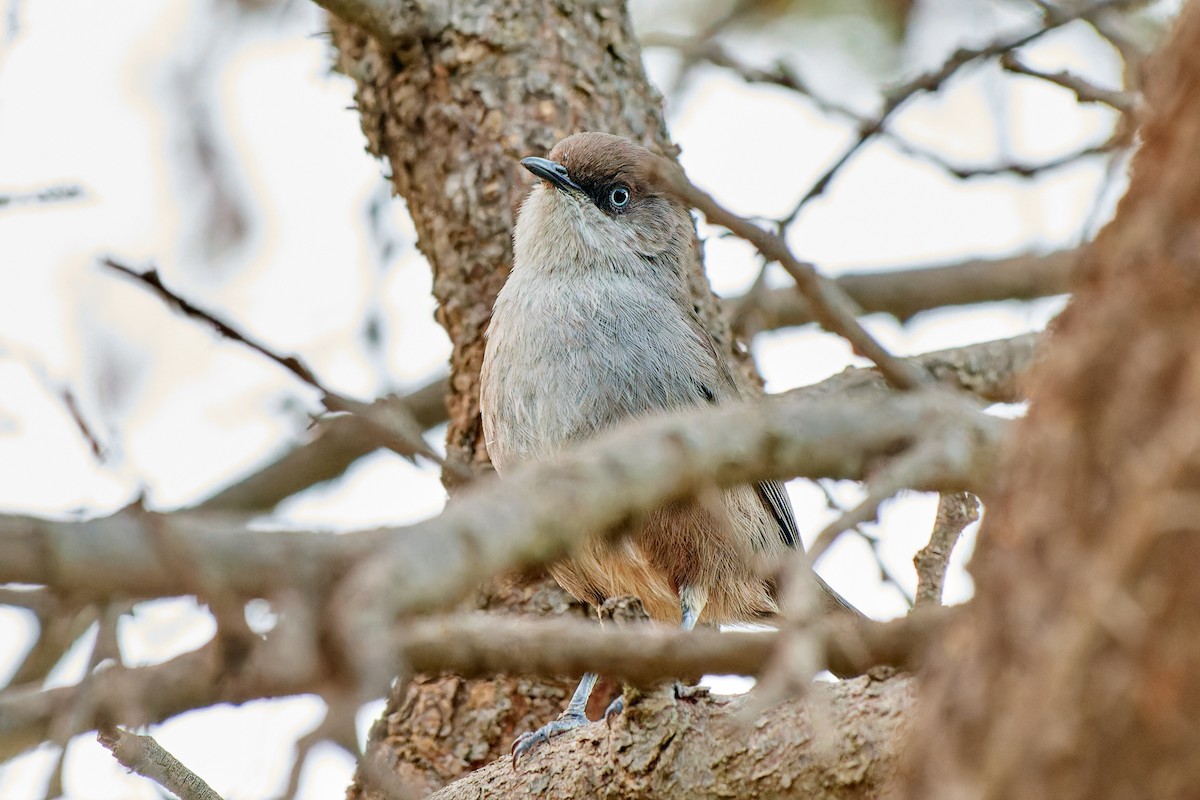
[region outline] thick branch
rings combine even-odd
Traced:
[[[915,697],[911,679],[896,679],[881,683],[865,679],[814,686],[805,700],[778,705],[754,721],[753,726],[737,721],[747,699],[711,697],[682,702],[658,695],[644,699],[608,726],[600,721],[552,740],[517,771],[504,759],[474,772],[433,795],[438,800],[487,797],[598,798],[653,797],[659,800],[740,797],[857,799],[882,797],[891,784]]]
[[[373,641],[389,663],[424,673],[450,672],[467,677],[514,673],[530,675],[576,675],[597,670],[646,686],[665,679],[708,673],[757,675],[780,639],[776,632],[718,631],[706,630],[690,632],[648,625],[613,630],[565,619],[537,621],[476,614],[418,621],[399,628],[392,637],[377,635]],[[90,710],[73,718],[69,736],[112,721],[127,725],[155,724],[187,711],[219,704],[314,693],[340,697],[358,690],[337,670],[338,657],[313,646],[322,636],[302,619],[287,619],[279,628],[235,657],[223,651],[219,639],[160,664],[132,668],[120,666],[94,673],[86,688]],[[822,647],[828,667],[848,675],[882,664],[906,670],[916,669],[928,645],[955,612],[937,611],[884,623],[828,621],[813,629],[814,640]],[[0,761],[45,739],[55,719],[78,706],[85,689],[78,685],[41,690],[35,687],[0,691]]]
[[[398,657],[420,673],[450,672],[465,677],[512,673],[577,677],[590,670],[643,686],[665,679],[701,674],[759,675],[780,638],[777,631],[704,630],[687,631],[652,624],[630,628],[603,627],[564,619],[537,621],[476,614],[418,620],[397,631]],[[933,612],[881,623],[826,619],[812,629],[812,635],[824,651],[824,667],[839,674],[859,674],[882,663],[908,672],[916,669],[929,641],[943,628],[950,612]]]
[[[846,274],[833,279],[864,313],[886,313],[903,322],[922,312],[941,307],[1008,300],[1025,300],[1066,293],[1072,268],[1078,258],[1078,250],[1068,250],[1039,255],[1029,254],[997,259],[980,259],[942,266]],[[759,297],[744,296],[729,300],[738,314],[742,303],[753,302],[758,305],[749,312],[749,324],[742,329],[748,334],[815,322],[809,304],[792,288],[777,288],[762,292]]]
[[[560,458],[515,470],[502,484],[493,483],[466,491],[437,519],[411,529],[344,583],[335,607],[346,626],[338,631],[350,652],[363,649],[372,635],[400,614],[442,606],[491,575],[515,567],[552,560],[580,542],[584,533],[609,529],[672,498],[682,497],[712,483],[731,485],[769,477],[816,474],[860,479],[879,463],[949,425],[961,425],[974,445],[958,449],[965,458],[955,479],[945,477],[925,489],[957,489],[988,484],[995,451],[1006,422],[985,415],[958,398],[931,393],[891,397],[883,401],[775,401],[694,412],[631,425]],[[390,678],[390,668],[366,652],[354,660],[369,687]]]
[[[408,527],[339,535],[249,530],[240,519],[220,516],[129,513],[85,523],[66,523],[20,517],[0,517],[0,581],[69,587],[76,597],[161,596],[193,591],[172,562],[185,557],[209,583],[257,597],[287,585],[310,587],[342,573],[350,561],[382,548],[359,578],[381,593],[364,610],[352,593],[344,597],[346,618],[373,624],[403,612],[441,607],[497,573],[555,559],[590,533],[612,528],[628,517],[711,484],[729,485],[766,478],[795,476],[861,479],[873,468],[947,425],[960,425],[976,443],[950,484],[910,487],[925,489],[987,489],[994,449],[1006,425],[957,398],[932,393],[907,396],[805,399],[777,398],[647,420],[623,428],[552,461],[524,466],[503,482],[483,480],[434,519]]]

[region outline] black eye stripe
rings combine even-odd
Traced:
[[[633,191],[629,183],[621,179],[618,174],[611,174],[600,176],[585,174],[580,175],[574,174],[570,175],[585,193],[599,209],[608,213],[622,213],[628,210],[632,205]]]

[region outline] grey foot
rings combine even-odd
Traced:
[[[549,740],[553,737],[582,726],[588,724],[589,720],[583,714],[566,713],[536,730],[523,734],[515,740],[512,746],[512,761],[514,770],[520,757],[528,753],[538,745]]]
[[[624,694],[617,696],[608,706],[604,713],[604,718],[607,724],[611,724],[612,719],[622,714],[625,709],[625,705]]]

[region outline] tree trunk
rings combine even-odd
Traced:
[[[338,69],[357,81],[356,98],[370,152],[388,160],[394,191],[406,200],[418,233],[418,245],[432,267],[439,319],[452,341],[447,459],[479,471],[487,466],[478,408],[478,383],[484,348],[484,334],[494,299],[507,276],[511,261],[511,231],[516,209],[530,182],[518,159],[547,152],[559,139],[577,131],[598,130],[625,135],[663,154],[676,155],[663,122],[661,97],[647,80],[624,3],[601,0],[551,3],[532,0],[491,0],[487,2],[395,3],[390,28],[404,33],[386,46],[349,23],[330,18]],[[506,753],[514,736],[559,714],[573,683],[501,675],[490,681],[466,681],[444,676],[415,679],[396,693],[368,740],[368,760],[381,758],[417,786],[430,790]],[[494,595],[486,607],[501,612],[554,613],[580,607],[547,580],[529,585],[514,584]],[[737,349],[697,259],[693,285],[697,309],[727,353],[747,374],[745,351]],[[594,696],[601,708],[613,695],[614,687],[602,685]],[[365,797],[360,776],[349,794]],[[453,490],[456,481],[449,471],[444,478]]]
[[[1062,316],[1032,383],[1032,407],[1009,450],[1004,491],[991,506],[974,563],[978,595],[958,635],[949,639],[923,687],[923,713],[912,738],[905,795],[915,798],[1184,798],[1200,793],[1200,580],[1200,339],[1200,5],[1189,3],[1148,77],[1147,116],[1128,191],[1114,220],[1086,253],[1074,299]]]

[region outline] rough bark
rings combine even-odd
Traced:
[[[962,627],[937,656],[923,695],[923,714],[913,738],[905,796],[916,798],[1194,798],[1200,778],[1200,641],[1195,628],[1200,615],[1200,517],[1196,500],[1200,485],[1200,134],[1200,5],[1191,2],[1148,76],[1148,111],[1127,194],[1113,220],[1085,255],[1072,299],[1031,382],[1032,405],[1004,466],[1008,485],[990,506],[974,565],[978,597]]]
[[[739,714],[747,698],[704,697],[677,702],[668,690],[647,696],[610,724],[598,722],[551,741],[515,770],[507,760],[495,762],[433,795],[439,800],[488,797],[595,798],[743,798],[867,799],[883,797],[893,780],[899,751],[914,700],[912,680],[901,678],[878,683],[866,677],[851,681],[814,686],[805,700],[790,702],[757,719],[743,720]]]
[[[559,138],[581,130],[600,130],[628,136],[665,155],[676,155],[662,119],[661,98],[647,80],[624,3],[610,1],[461,0],[449,3],[348,3],[339,0],[328,8],[374,31],[375,37],[348,23],[330,20],[338,68],[357,82],[356,100],[370,151],[388,160],[394,189],[408,204],[418,235],[418,245],[432,267],[438,319],[451,338],[447,459],[484,469],[487,462],[479,424],[478,381],[486,326],[495,297],[507,275],[511,258],[510,233],[517,204],[529,184],[517,162],[523,156],[546,153]],[[527,682],[490,686],[485,682],[453,693],[447,714],[456,721],[433,742],[440,753],[420,763],[438,763],[432,770],[417,766],[431,786],[507,751],[507,740],[537,719],[547,720],[559,711],[561,685]],[[447,695],[439,685],[425,684],[429,696],[387,708],[389,742],[400,742],[422,724],[413,711],[436,705]],[[730,357],[741,359],[697,260],[693,295],[702,317]],[[454,756],[471,733],[486,726],[487,734],[466,758]],[[495,694],[490,706],[464,706],[476,690]],[[481,718],[498,714],[505,718],[494,726]],[[387,746],[374,734],[368,750]]]
[[[346,24],[332,24],[339,69],[357,81],[356,99],[370,151],[388,160],[395,191],[406,200],[418,233],[418,245],[432,266],[438,319],[452,339],[448,456],[477,466],[487,464],[478,423],[478,378],[484,333],[495,297],[507,276],[511,258],[511,230],[516,209],[531,180],[517,163],[523,156],[546,153],[561,137],[583,130],[601,130],[626,135],[663,154],[676,155],[662,120],[660,97],[646,78],[624,4],[603,0],[552,3],[529,0],[464,0],[448,4],[397,3],[398,29],[411,32],[391,49]],[[733,353],[729,336],[702,273],[697,269],[695,297],[705,319]]]

